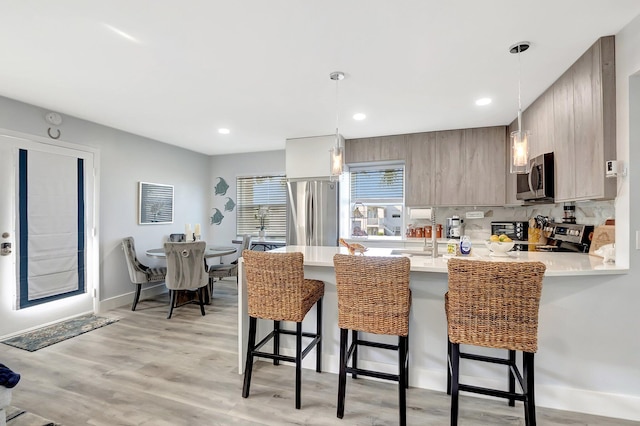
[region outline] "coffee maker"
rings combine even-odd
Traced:
[[[446,219],[445,226],[445,237],[449,239],[451,238],[455,239],[459,239],[464,233],[464,224],[462,218],[461,220],[459,216],[455,215]]]

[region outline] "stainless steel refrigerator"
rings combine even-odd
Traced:
[[[320,246],[337,246],[339,231],[339,200],[338,183],[325,180],[300,180],[288,182],[287,207],[287,245]]]

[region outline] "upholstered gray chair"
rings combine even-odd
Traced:
[[[169,241],[172,242],[185,242],[185,234],[183,233],[174,233],[169,235]]]
[[[216,278],[220,279],[226,277],[230,277],[235,276],[237,280],[238,272],[238,259],[244,250],[249,249],[251,241],[251,236],[248,234],[243,234],[242,246],[238,252],[237,258],[232,262],[228,264],[216,264],[208,266],[209,280],[209,287],[210,295],[213,296],[213,285]]]
[[[131,282],[137,286],[132,307],[132,311],[135,311],[141,292],[142,284],[153,282],[161,282],[165,280],[167,268],[163,267],[149,267],[138,261],[135,250],[134,239],[133,237],[127,237],[122,239],[122,245],[127,263],[128,270]]]
[[[204,305],[204,293],[203,288],[207,286],[208,278],[208,274],[205,268],[204,257],[206,246],[206,242],[202,241],[194,242],[165,242],[164,247],[166,255],[167,267],[167,273],[165,282],[170,294],[170,307],[167,319],[170,319],[176,303],[177,291],[188,291],[197,292],[198,298],[197,302],[200,306],[201,314],[205,316]]]

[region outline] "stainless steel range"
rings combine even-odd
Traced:
[[[548,245],[539,247],[537,249],[545,250],[546,247],[548,251],[571,252],[588,253],[594,229],[593,225],[585,225],[562,223],[550,223],[544,230],[550,232],[548,240]]]

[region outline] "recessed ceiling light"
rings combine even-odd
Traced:
[[[489,104],[492,102],[491,98],[481,98],[475,101],[476,105],[480,106],[484,106]]]
[[[360,121],[365,119],[366,117],[367,116],[363,113],[357,113],[353,115],[353,119],[356,120]]]
[[[230,130],[226,128],[219,128],[218,131],[218,133],[223,134],[229,134],[230,132]]]

